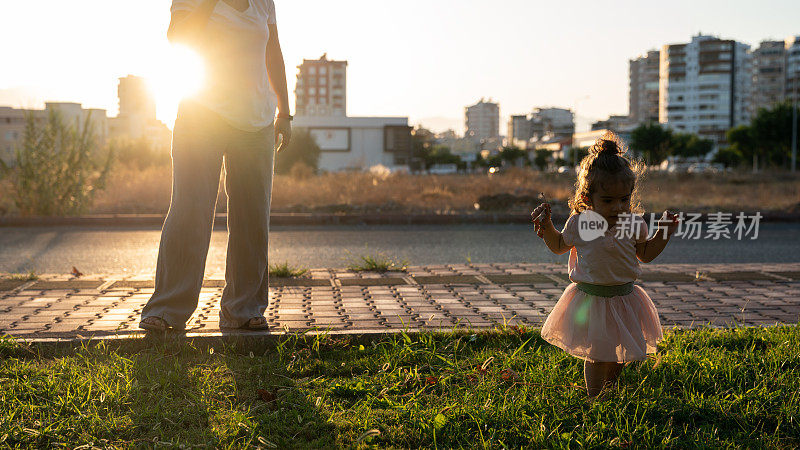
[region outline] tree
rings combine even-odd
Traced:
[[[428,149],[427,153],[424,156],[425,169],[427,170],[434,165],[441,164],[455,164],[461,167],[462,165],[461,158],[457,155],[452,154],[449,147],[441,145],[434,145]]]
[[[755,146],[759,149],[765,160],[765,165],[788,167],[791,155],[790,145],[792,128],[792,105],[787,101],[777,105],[771,109],[760,109],[751,124]],[[800,126],[800,114],[798,114],[798,126]]]
[[[714,143],[710,140],[701,138],[695,134],[685,133],[672,133],[669,144],[669,152],[671,156],[677,156],[686,158],[691,157],[697,157],[704,156],[713,150]]]
[[[633,149],[642,153],[647,164],[657,164],[664,160],[668,155],[670,138],[671,138],[671,131],[662,127],[656,123],[649,122],[639,126],[632,131],[630,144]]]
[[[527,153],[523,150],[516,147],[505,147],[501,150],[500,155],[501,160],[506,161],[514,166],[522,158],[523,162],[527,161]]]
[[[718,150],[719,151],[715,154],[712,162],[717,163],[722,163],[726,167],[736,167],[744,161],[744,158],[741,152],[731,147],[726,148]]]
[[[134,166],[139,169],[143,169],[147,167],[169,165],[171,161],[169,147],[161,148],[157,148],[145,137],[141,137],[137,139],[123,138],[117,138],[112,141],[110,145],[114,148],[117,162],[123,165],[130,166]]]
[[[760,109],[749,126],[740,126],[727,131],[727,139],[732,148],[740,152],[745,160],[752,162],[754,168],[758,167],[760,160],[762,166],[788,167],[791,155],[792,105],[787,102],[783,102],[770,109]],[[798,126],[800,126],[800,114],[798,114]]]
[[[301,129],[293,129],[292,138],[286,148],[277,153],[275,165],[275,172],[279,174],[289,174],[295,164],[303,164],[315,171],[317,170],[320,153],[320,149],[313,137],[307,130]]]
[[[545,149],[535,149],[535,156],[533,162],[541,171],[545,170],[549,161],[551,158],[552,151]]]
[[[38,123],[33,113],[27,114],[22,143],[16,149],[16,164],[12,169],[1,162],[2,173],[10,177],[15,204],[22,215],[62,216],[82,213],[90,206],[96,192],[104,188],[114,160],[114,153],[109,147],[105,155],[101,155],[100,148],[96,140],[90,114],[83,122],[72,125],[65,124],[60,113],[51,109],[44,123]]]
[[[741,125],[727,131],[726,138],[729,144],[729,149],[739,153],[744,161],[752,162],[753,169],[758,167],[758,159],[760,155],[760,151],[756,148],[755,141],[753,134],[753,129],[749,126]]]

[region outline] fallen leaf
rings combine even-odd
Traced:
[[[434,385],[438,384],[439,380],[439,378],[434,376],[429,376],[427,377],[426,378],[426,384],[430,385]]]
[[[519,375],[513,370],[509,368],[502,370],[500,374],[500,375],[503,380],[507,381],[509,380],[514,381],[518,381],[519,379]]]
[[[257,393],[260,399],[266,402],[271,402],[275,401],[277,397],[276,393],[269,391],[265,389],[257,389]]]

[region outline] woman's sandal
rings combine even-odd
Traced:
[[[253,317],[240,327],[241,329],[250,330],[268,330],[269,326],[267,319],[264,317]]]
[[[163,319],[159,317],[154,316],[150,316],[142,319],[139,324],[139,327],[148,331],[161,332],[165,332],[171,328],[167,322]]]

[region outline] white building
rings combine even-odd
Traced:
[[[44,125],[50,112],[54,111],[59,113],[64,124],[82,129],[87,122],[92,125],[96,142],[99,147],[105,146],[110,131],[105,109],[83,109],[80,103],[57,102],[46,102],[44,110],[30,110],[7,107],[0,107],[0,157],[6,164],[13,164],[16,158],[16,147],[22,143],[26,122],[26,116],[32,113],[37,124]]]
[[[798,36],[790,37],[785,40],[786,58],[786,79],[785,83],[786,93],[786,100],[800,102],[800,35]]]
[[[751,110],[752,66],[749,45],[730,40],[724,40],[711,36],[698,35],[693,37],[691,43],[664,45],[660,55],[659,100],[659,122],[677,131],[697,134],[716,143],[724,142],[726,131],[733,127],[749,123]]]
[[[412,151],[411,132],[407,117],[353,117],[331,116],[295,116],[293,127],[307,129],[321,149],[319,169],[327,171],[352,170],[366,170],[379,164],[391,168],[407,168]]]
[[[499,105],[494,102],[482,99],[474,105],[465,108],[465,137],[481,142],[499,139],[499,117],[500,119]]]
[[[629,114],[630,122],[636,125],[651,122],[659,122],[659,76],[660,54],[659,50],[651,50],[645,55],[629,60]]]
[[[298,67],[297,80],[295,89],[296,103],[296,115],[305,116],[346,116],[346,73],[347,61],[336,61],[327,59],[327,54],[323,54],[319,60],[308,60],[304,59],[302,64]]]

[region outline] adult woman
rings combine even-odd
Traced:
[[[226,192],[228,196],[228,242],[224,291],[221,298],[220,327],[266,329],[267,322],[263,315],[268,303],[268,233],[274,150],[280,136],[281,147],[288,143],[291,133],[284,63],[276,27],[274,2],[269,0],[173,0],[167,39],[189,45],[201,54],[206,64],[205,86],[195,95],[182,101],[175,124],[172,143],[173,177],[171,205],[162,230],[156,273],[154,293],[143,310],[140,327],[152,331],[161,331],[171,328],[182,330],[197,306],[212,229],[217,190],[221,166],[224,162]]]

